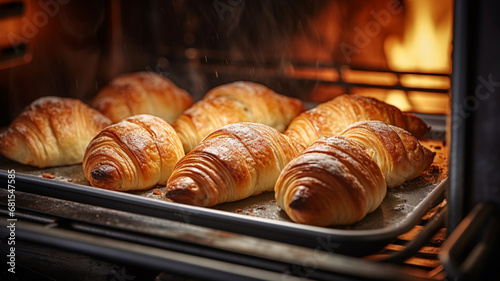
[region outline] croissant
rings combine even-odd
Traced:
[[[381,203],[386,193],[387,186],[394,186],[402,184],[406,180],[413,179],[430,166],[435,154],[422,146],[415,137],[403,129],[377,121],[365,121],[355,123],[347,128],[338,136],[326,138],[322,137],[286,166],[277,181],[275,188],[275,196],[278,204],[289,216],[295,222],[320,226],[352,224],[362,219],[367,214],[375,210]]]
[[[237,123],[225,126],[211,133],[193,150],[180,160],[176,165],[167,185],[166,197],[175,202],[201,206],[213,206],[225,202],[235,201],[268,191],[272,191],[275,183],[283,167],[305,148],[294,143],[277,130],[266,125],[253,123]]]
[[[163,119],[150,115],[143,114],[129,117],[115,124],[109,126],[95,137],[90,143],[86,149],[82,164],[85,176],[92,186],[106,189],[122,191],[147,189],[159,184],[165,184],[171,174],[175,164],[184,154],[180,140],[171,126]]]
[[[150,114],[161,118],[172,124],[179,115],[187,108],[192,105],[193,101],[189,93],[175,85],[172,81],[167,78],[152,72],[136,72],[138,73],[124,74],[114,79],[105,87],[101,89],[91,105],[110,118],[113,124],[127,117],[139,114]]]
[[[340,135],[344,136],[357,143],[370,155],[380,168],[385,178],[388,187],[393,187],[401,185],[406,181],[416,178],[424,171],[429,168],[433,161],[435,153],[421,145],[415,137],[407,131],[398,127],[386,124],[379,121],[367,121],[354,123],[343,131]]]
[[[411,133],[418,138],[423,137],[430,129],[423,120],[416,115],[412,113],[401,112],[398,108],[373,98],[353,95],[341,95],[335,98],[301,114],[292,120],[284,134],[307,147],[315,141],[321,136],[336,136],[349,125],[358,121],[369,120],[376,120],[380,121],[403,128]]]
[[[349,225],[360,220],[379,206],[385,196],[387,190],[383,175],[379,167],[364,151],[361,147],[354,142],[344,137],[336,136],[328,138],[321,137],[284,168],[275,185],[275,197],[280,208],[285,211],[292,221],[299,223],[319,226],[342,225]]]
[[[184,146],[186,153],[190,151],[206,136],[213,131],[226,125],[239,122],[252,122],[264,124],[272,127],[282,132],[294,117],[305,110],[305,106],[300,100],[284,96],[276,93],[262,85],[250,82],[235,82],[217,87],[208,92],[202,100],[196,103],[182,114],[178,118],[173,125],[179,136]]]
[[[77,99],[49,96],[37,99],[27,106],[20,115],[15,118],[8,128],[0,137],[0,152],[6,157],[17,162],[41,168],[81,163],[86,148],[91,139],[112,122],[108,118]]]

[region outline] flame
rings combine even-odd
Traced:
[[[451,66],[451,48],[452,26],[453,0],[421,0],[417,1],[406,1],[405,5],[407,13],[405,18],[407,26],[402,40],[393,36],[388,37],[385,42],[384,47],[390,68],[397,71],[417,71],[428,72],[449,73]]]
[[[420,0],[418,1],[405,1],[405,29],[403,37],[389,36],[384,43],[384,47],[389,68],[395,71],[401,71],[429,73],[441,73],[450,74],[451,65],[453,10],[453,0]],[[449,95],[436,93],[418,92],[405,95],[389,92],[385,101],[406,110],[410,105],[412,111],[434,113],[444,113],[448,104]],[[401,77],[401,86],[410,87],[450,89],[450,81],[448,77],[427,76],[407,74]]]

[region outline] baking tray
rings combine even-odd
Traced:
[[[149,190],[137,192],[118,192],[91,187],[83,174],[82,165],[75,165],[43,169],[22,165],[0,156],[0,176],[5,183],[10,170],[15,170],[16,190],[36,194],[119,210],[197,225],[307,247],[320,249],[324,251],[353,255],[365,255],[378,251],[399,235],[410,230],[425,215],[427,211],[443,200],[443,195],[446,188],[448,169],[447,150],[442,141],[434,140],[424,140],[422,144],[436,153],[433,165],[416,179],[407,182],[399,187],[389,189],[385,198],[378,209],[368,215],[361,221],[352,225],[336,227],[318,227],[293,223],[277,205],[272,192],[235,202],[222,204],[211,208],[206,208],[173,203],[164,198],[165,186],[158,186]],[[8,188],[6,183],[1,188]]]

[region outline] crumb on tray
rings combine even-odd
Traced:
[[[42,177],[49,179],[55,179],[55,176],[53,174],[49,173],[44,173],[43,172]]]
[[[153,194],[157,195],[161,195],[163,192],[159,189],[156,188],[152,190]]]

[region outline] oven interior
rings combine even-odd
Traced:
[[[499,261],[497,250],[499,188],[498,175],[491,171],[499,161],[498,152],[492,152],[498,130],[492,130],[499,98],[495,93],[499,71],[494,59],[498,55],[494,46],[500,46],[498,25],[491,12],[499,5],[490,0],[473,3],[455,0],[432,1],[390,0],[364,1],[255,1],[233,0],[193,1],[189,0],[147,1],[112,0],[108,1],[28,1],[0,0],[0,60],[1,124],[4,128],[35,98],[50,95],[74,97],[88,102],[113,78],[122,73],[146,71],[164,75],[189,92],[196,101],[214,86],[241,80],[259,82],[279,93],[302,99],[309,108],[345,93],[374,97],[421,116],[433,128],[427,138],[439,141],[449,168],[448,179],[441,183],[442,192],[426,202],[427,208],[408,230],[384,242],[382,249],[363,255],[363,247],[379,247],[375,241],[363,243],[357,255],[338,253],[338,242],[298,232],[287,238],[287,228],[266,228],[251,219],[242,225],[236,218],[229,232],[226,218],[189,209],[170,209],[126,197],[81,191],[55,183],[48,189],[44,179],[20,178],[16,189],[17,240],[17,265],[22,279],[59,280],[72,273],[82,280],[272,280],[277,279],[360,280],[437,280],[499,277],[494,265]],[[2,245],[7,244],[8,229],[2,226]],[[1,189],[2,205],[7,206],[7,191]],[[482,84],[489,94],[478,95],[477,86]],[[4,224],[8,218],[7,208],[1,209]],[[2,247],[2,256],[9,255],[7,247]]]
[[[32,100],[40,96],[55,95],[76,97],[87,101],[92,99],[98,90],[119,74],[138,71],[156,72],[165,75],[190,92],[195,99],[200,99],[207,91],[215,86],[238,80],[249,80],[261,83],[285,95],[297,97],[314,105],[344,93],[373,96],[397,105],[403,110],[440,115],[446,114],[449,101],[451,58],[452,1],[447,0],[438,5],[431,3],[416,5],[412,2],[378,0],[371,3],[339,1],[306,1],[301,3],[233,1],[205,1],[201,3],[188,1],[147,1],[141,4],[130,1],[90,1],[83,3],[79,1],[37,3],[9,0],[2,4],[4,28],[2,36],[1,84],[9,110],[3,110],[5,123],[13,118]],[[420,17],[427,22],[419,27],[415,19]],[[413,42],[425,42],[415,47]],[[36,83],[27,83],[35,78]]]

